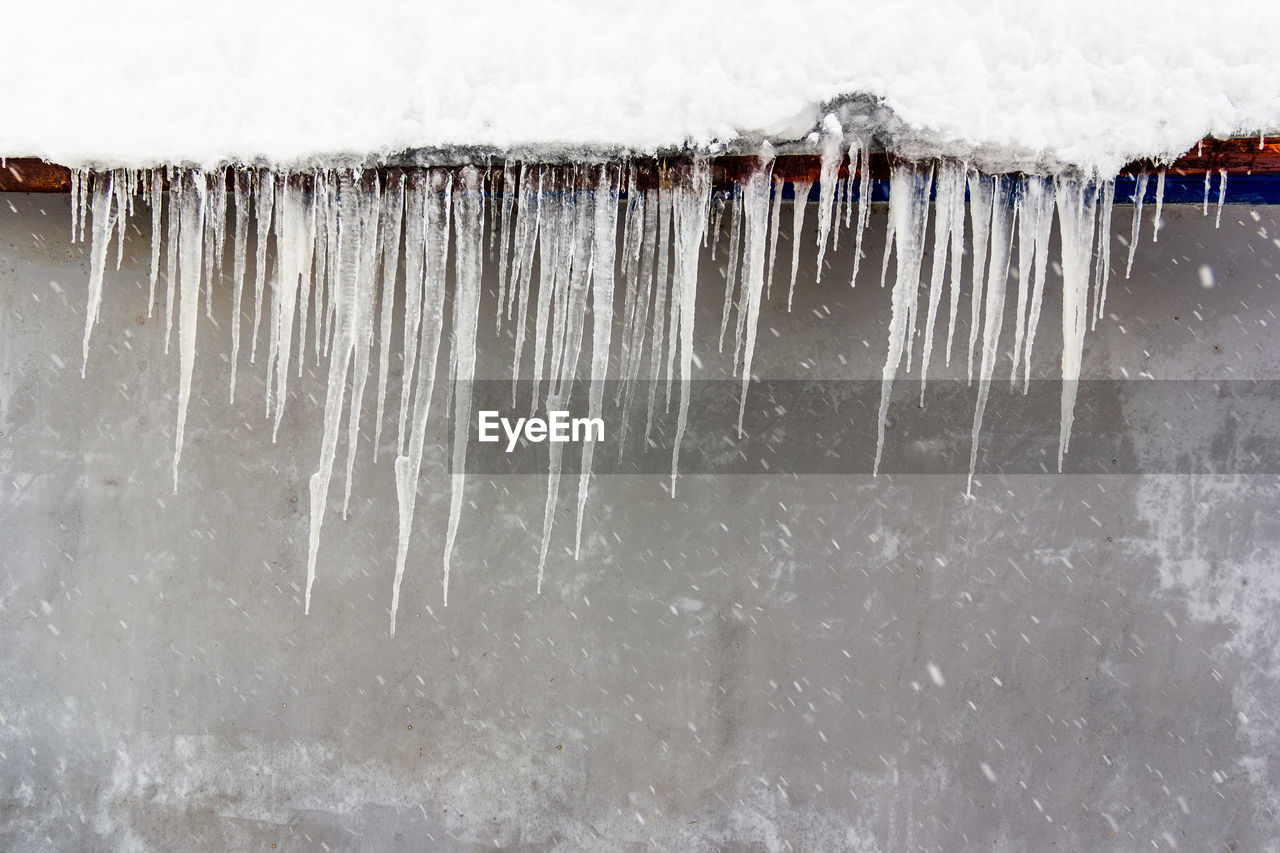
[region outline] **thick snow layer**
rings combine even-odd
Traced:
[[[1075,164],[1109,171],[1131,157],[1180,154],[1203,135],[1280,129],[1280,3],[1252,0],[1232,5],[1230,22],[1214,22],[1213,8],[1185,0],[1140,0],[1126,3],[983,0],[720,2],[577,0],[432,4],[394,0],[285,2],[281,0],[186,3],[62,1],[14,4],[5,14],[10,37],[0,55],[0,88],[4,93],[0,156],[37,156],[70,165],[126,166],[261,161],[287,165],[348,156],[379,159],[410,149],[483,146],[621,147],[639,151],[769,137],[777,141],[802,138],[817,126],[831,102],[856,95],[877,98],[895,119],[879,129],[901,148],[924,147],[924,153],[975,153],[1027,162]]]

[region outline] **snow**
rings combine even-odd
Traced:
[[[797,1],[778,22],[776,6],[759,0],[722,4],[591,2],[451,4],[448,9],[400,0],[373,0],[356,11],[348,3],[239,0],[183,8],[180,20],[159,0],[104,3],[56,0],[7,9],[8,31],[33,36],[10,39],[0,58],[6,115],[0,127],[0,153],[98,167],[269,162],[280,165],[388,158],[408,150],[459,146],[657,149],[759,140],[803,140],[844,97],[868,96],[884,108],[874,124],[902,150],[963,155],[1027,164],[1066,163],[1108,172],[1138,155],[1177,155],[1206,134],[1257,133],[1280,129],[1279,5],[1257,0],[1232,8],[1243,26],[1205,26],[1203,5],[1184,0],[1031,4],[1022,0]],[[38,33],[55,33],[67,49],[54,52]]]

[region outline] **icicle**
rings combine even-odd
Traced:
[[[1115,189],[1114,178],[1102,182],[1099,188],[1101,213],[1099,227],[1099,248],[1094,278],[1094,288],[1095,298],[1091,329],[1095,328],[1099,317],[1104,314],[1109,280],[1112,219]]]
[[[970,323],[967,368],[968,381],[972,383],[973,373],[974,353],[980,330],[981,308],[984,297],[984,274],[987,257],[989,230],[992,219],[992,207],[994,200],[995,183],[994,178],[971,171],[968,182],[970,201],[970,216],[973,235],[972,284],[970,307]]]
[[[149,173],[149,200],[151,212],[151,259],[149,277],[147,316],[149,320],[153,315],[156,289],[159,273],[161,244],[163,184],[159,169],[151,169]]]
[[[166,171],[171,191],[171,197],[168,209],[168,219],[166,233],[166,318],[164,342],[164,352],[168,355],[175,310],[179,255],[180,251],[180,205],[174,202],[172,193],[176,192],[180,176],[171,168]]]
[[[275,237],[276,253],[276,267],[270,281],[269,291],[271,310],[267,321],[268,353],[264,395],[265,417],[270,418],[272,413],[272,400],[275,389],[274,375],[278,365],[278,356],[282,331],[281,315],[285,273],[282,266],[292,261],[293,257],[284,221],[285,213],[285,204],[283,196],[286,190],[287,176],[273,175],[272,180],[278,185],[274,191],[273,217],[274,221],[272,228]],[[212,245],[211,226],[206,228],[206,245]],[[206,273],[210,267],[206,257]]]
[[[213,229],[213,239],[206,248],[206,252],[212,254],[213,263],[209,283],[209,299],[206,305],[206,316],[212,318],[211,309],[215,282],[221,280],[222,267],[225,250],[225,244],[227,213],[227,170],[223,167],[212,174],[209,198],[209,215],[212,219]]]
[[[1037,303],[1042,292],[1033,295],[1033,265],[1038,247],[1037,236],[1044,207],[1044,200],[1047,190],[1047,180],[1037,176],[1025,176],[1019,183],[1016,199],[1017,210],[1015,216],[1018,239],[1018,290],[1015,317],[1015,326],[1010,383],[1011,387],[1015,386],[1023,356],[1024,346],[1027,342],[1027,302]]]
[[[676,432],[672,449],[672,497],[675,497],[681,444],[686,430],[691,388],[695,315],[699,253],[699,244],[706,227],[706,208],[711,188],[710,165],[707,159],[696,156],[689,165],[676,189],[673,207],[675,236],[676,264],[672,290],[673,323],[678,317],[680,353],[679,365],[680,393]],[[672,333],[675,338],[676,330],[673,325]]]
[[[588,417],[602,421],[604,385],[607,378],[613,321],[615,243],[619,200],[606,166],[601,166],[598,185],[595,194],[595,216],[591,266],[592,272],[591,294],[593,330]],[[582,446],[575,543],[575,559],[579,559],[584,515],[587,500],[596,436],[589,425]]]
[[[189,171],[182,174],[177,205],[170,205],[180,208],[179,242],[180,248],[181,302],[178,313],[180,366],[177,420],[175,432],[175,446],[172,470],[175,494],[177,492],[179,465],[184,442],[184,434],[189,402],[196,349],[196,341],[202,260],[203,219],[205,215],[205,196],[206,180],[204,174],[198,171]]]
[[[449,245],[452,183],[449,172],[435,168],[428,177],[417,171],[409,177],[405,220],[406,266],[411,253],[417,256],[418,284],[425,291],[422,300],[426,307],[421,328],[422,335],[417,351],[416,388],[414,392],[412,428],[406,454],[401,451],[394,463],[398,509],[398,541],[391,610],[391,635],[395,633],[400,590],[406,564],[416,502],[417,488],[425,442],[425,434],[433,394],[443,323],[443,309]],[[422,261],[425,249],[425,268]]]
[[[623,384],[625,392],[620,418],[621,428],[618,442],[620,459],[624,448],[630,420],[629,416],[643,360],[645,333],[649,325],[649,313],[653,292],[653,276],[658,233],[659,193],[657,189],[645,190],[643,233],[640,250],[636,305],[636,312],[631,329],[631,358]]]
[[[935,198],[935,216],[933,258],[920,373],[921,382],[920,403],[923,407],[938,311],[943,293],[949,245],[955,247],[954,235],[957,230],[963,235],[965,171],[963,164],[953,161],[941,161],[937,167]],[[952,251],[951,264],[953,270],[952,293],[953,301],[958,295],[954,272],[960,268],[961,255]]]
[[[293,322],[297,315],[298,295],[311,287],[311,256],[315,249],[314,225],[311,221],[312,209],[298,178],[290,176],[280,186],[282,192],[277,207],[282,213],[276,225],[275,240],[276,272],[278,276],[279,310],[275,320],[277,324],[275,354],[275,422],[271,428],[271,442],[275,442],[284,413],[285,394],[288,390],[289,368],[293,344]],[[298,351],[303,347],[300,340]]]
[[[1212,172],[1207,168],[1204,173],[1203,195],[1202,210],[1202,215],[1207,216],[1209,205],[1209,199],[1210,193]]]
[[[455,366],[454,415],[454,431],[450,510],[444,549],[443,604],[447,607],[452,554],[460,518],[465,481],[465,468],[471,411],[472,385],[475,374],[475,351],[482,268],[483,193],[481,189],[479,172],[472,165],[461,169],[459,190],[454,194],[454,219],[457,259],[455,273],[456,285],[453,306],[452,362]]]
[[[623,233],[624,237],[622,250],[623,312],[618,373],[624,380],[617,384],[614,399],[615,406],[620,403],[626,384],[624,379],[630,375],[633,333],[638,306],[639,253],[643,238],[644,210],[644,194],[634,190],[634,175],[624,215]]]
[[[792,182],[793,190],[792,249],[792,260],[790,285],[788,296],[787,311],[791,311],[798,272],[801,236],[803,229],[805,210],[812,185],[811,182]]]
[[[397,457],[405,456],[409,435],[406,429],[410,410],[418,410],[411,395],[418,359],[418,348],[425,301],[423,296],[424,286],[430,287],[430,278],[424,280],[424,272],[434,260],[428,253],[433,250],[431,241],[433,224],[427,220],[436,200],[423,174],[415,171],[409,179],[405,202],[404,240],[405,244],[405,309],[403,327],[401,391],[397,425]],[[441,179],[433,171],[430,183],[439,183]]]
[[[896,246],[897,260],[896,278],[892,293],[892,306],[887,357],[882,372],[881,394],[877,427],[877,446],[872,474],[877,475],[883,450],[885,425],[894,377],[903,358],[907,339],[907,318],[912,313],[910,304],[918,298],[921,266],[924,249],[923,233],[928,214],[932,171],[932,165],[907,162],[894,162],[891,173],[889,212],[891,231],[885,249],[886,259]]]
[[[1023,394],[1028,393],[1034,342],[1041,314],[1049,255],[1049,248],[1055,205],[1055,191],[1051,178],[1029,178],[1027,187],[1029,191],[1028,199],[1024,203],[1021,214],[1033,218],[1034,257],[1033,261],[1029,316],[1026,329],[1023,359]]]
[[[356,298],[358,256],[360,244],[359,191],[350,173],[340,173],[337,178],[336,223],[340,236],[332,266],[336,267],[334,301],[343,303],[343,309],[336,311],[336,324],[330,360],[323,420],[324,427],[319,468],[310,479],[310,528],[306,585],[304,596],[304,612],[309,613],[312,588],[314,583],[319,541],[339,435],[345,390],[351,366],[355,335],[352,306]],[[259,233],[264,228],[259,221]]]
[[[238,169],[234,174],[232,205],[235,217],[233,244],[233,302],[231,322],[232,343],[229,397],[230,403],[234,404],[239,351],[243,292],[246,264],[246,252],[248,229],[250,186],[250,173]]]
[[[765,254],[774,150],[767,141],[761,149],[759,166],[747,180],[743,196],[743,202],[746,225],[746,235],[744,251],[743,296],[739,312],[745,319],[745,341],[742,365],[742,379],[738,425],[738,436],[743,438],[743,425],[764,282]]]
[[[325,314],[330,274],[330,231],[336,227],[334,219],[336,209],[332,203],[332,195],[328,174],[323,171],[312,172],[313,184],[313,202],[316,212],[316,242],[312,293],[313,317],[313,336],[315,360],[319,362],[323,345],[323,318]]]
[[[576,216],[579,212],[578,177],[577,166],[564,171],[562,179],[564,190],[561,194],[560,220],[557,261],[553,272],[550,343],[550,352],[546,376],[549,381],[544,405],[549,409],[564,358],[569,335],[569,304],[575,258],[580,256],[582,252],[589,252],[589,242],[580,248],[577,244],[577,236],[581,229],[577,228]],[[583,292],[587,281],[583,279]]]
[[[81,204],[81,185],[86,177],[83,169],[72,169],[72,190],[70,190],[70,201],[72,201],[72,243],[76,242],[79,235],[79,221],[84,214],[84,210]]]
[[[832,233],[832,251],[839,251],[839,239],[842,221],[846,223],[843,227],[847,227],[847,212],[849,208],[849,201],[850,185],[848,180],[839,180],[837,171],[836,207],[834,211]],[[840,161],[843,162],[843,155]]]
[[[326,242],[326,280],[324,286],[325,299],[322,314],[323,328],[321,352],[327,356],[336,334],[336,316],[342,300],[336,297],[338,289],[338,278],[340,271],[338,259],[341,234],[337,199],[332,195],[337,192],[334,183],[327,181],[328,203],[329,213],[325,224]],[[317,322],[317,331],[321,330],[320,322]]]
[[[716,262],[722,227],[723,216],[727,206],[732,202],[732,190],[728,199],[721,195],[715,196],[712,201],[712,217],[710,231],[712,236],[710,245],[711,251],[711,260]]]
[[[861,262],[863,237],[869,220],[872,190],[869,162],[869,152],[865,143],[855,140],[850,147],[849,155],[852,160],[856,152],[859,156],[859,168],[860,178],[857,220],[855,227],[855,247],[853,271],[851,278],[851,287],[855,286]]]
[[[1063,289],[1062,324],[1063,345],[1060,442],[1058,456],[1058,471],[1062,470],[1063,458],[1069,446],[1078,381],[1080,375],[1086,322],[1090,261],[1092,257],[1097,188],[1076,174],[1059,178],[1056,193],[1062,244]]]
[[[111,186],[113,191],[115,212],[114,218],[117,232],[117,244],[116,271],[121,269],[123,255],[123,249],[127,228],[128,211],[131,201],[128,182],[128,170],[116,169],[111,172]]]
[[[361,195],[361,224],[362,240],[357,281],[357,296],[352,306],[354,310],[355,346],[353,365],[352,396],[348,411],[348,433],[346,475],[344,483],[343,518],[347,519],[363,406],[363,396],[369,374],[375,325],[374,314],[377,274],[382,248],[379,240],[380,234],[381,200],[379,183],[375,177]]]
[[[554,262],[551,272],[548,343],[549,349],[546,371],[538,376],[547,379],[548,383],[543,405],[549,410],[563,360],[568,334],[570,291],[573,281],[575,250],[589,251],[589,245],[581,247],[577,246],[579,202],[577,190],[577,168],[563,170],[558,179],[559,215],[558,225],[551,225],[556,234]],[[534,399],[533,404],[536,410],[538,400]],[[581,282],[585,291],[586,279]]]
[[[509,252],[513,227],[512,216],[516,196],[517,172],[515,163],[507,159],[503,165],[502,192],[498,227],[495,229],[499,235],[499,252],[497,318],[497,331],[501,331],[505,307],[506,317],[510,317],[508,289]]]
[[[769,226],[769,251],[767,264],[766,293],[766,298],[771,297],[771,287],[776,266],[777,246],[780,223],[784,181],[772,181],[771,186],[772,199]]]
[[[306,344],[311,300],[317,273],[317,264],[316,251],[319,242],[317,238],[321,227],[320,221],[319,190],[322,186],[317,172],[312,172],[301,180],[310,184],[309,201],[307,208],[307,255],[306,265],[302,273],[303,278],[298,297],[298,342],[297,375],[300,380],[303,376],[306,359]]]
[[[542,200],[541,183],[542,179],[541,172],[535,181],[532,167],[522,164],[520,172],[519,200],[517,214],[513,267],[511,272],[512,284],[508,292],[508,299],[514,298],[517,304],[516,337],[512,368],[512,404],[515,405],[521,360],[527,332],[527,320],[534,254],[537,243]]]
[[[737,275],[741,251],[742,213],[740,204],[735,204],[735,199],[731,197],[728,201],[727,205],[731,222],[729,252],[726,265],[726,278],[718,347],[720,352],[723,352],[724,337],[733,305],[737,282]]]
[[[256,362],[256,349],[262,310],[264,288],[266,276],[266,262],[267,242],[272,220],[274,199],[275,179],[271,172],[260,169],[256,175],[254,199],[255,214],[257,218],[256,267],[254,286],[254,307],[250,362]]]
[[[967,164],[956,163],[948,172],[945,178],[952,184],[947,193],[951,204],[950,219],[951,241],[951,270],[949,292],[949,306],[945,363],[948,367],[951,362],[955,329],[959,312],[959,302],[962,282],[963,268],[967,178],[968,168]]]
[[[1155,216],[1153,226],[1153,243],[1158,241],[1158,235],[1162,225],[1162,210],[1165,192],[1167,168],[1161,168],[1158,173],[1155,206]]]
[[[92,220],[91,265],[87,299],[85,324],[82,346],[82,379],[86,374],[90,340],[93,328],[99,317],[105,273],[106,255],[114,225],[119,216],[113,216],[112,205],[116,175],[112,172],[110,177],[95,174],[92,184]]]
[[[982,356],[980,364],[978,396],[972,425],[970,459],[966,496],[972,496],[972,484],[976,466],[980,432],[998,355],[999,341],[1003,321],[1012,232],[1016,210],[1012,205],[1012,180],[1007,176],[997,176],[993,182],[993,200],[990,227],[990,257],[984,307]]]
[[[817,249],[816,283],[820,283],[822,275],[824,258],[831,229],[839,166],[843,156],[842,144],[843,138],[843,128],[834,114],[828,114],[822,124],[820,142],[820,166]]]
[[[645,442],[650,438],[657,389],[660,376],[662,357],[664,353],[664,331],[667,320],[674,317],[674,310],[668,311],[668,293],[669,289],[668,266],[672,212],[672,187],[666,186],[660,188],[658,199],[658,246],[651,342],[651,378],[645,434]],[[672,294],[670,302],[673,306],[676,298]],[[670,334],[675,335],[674,325]]]
[[[591,248],[595,235],[595,194],[578,188],[575,174],[571,183],[571,201],[565,208],[564,229],[570,237],[561,241],[560,270],[557,276],[563,298],[557,310],[563,341],[552,361],[545,406],[546,411],[567,410],[582,346],[587,303],[591,282]],[[561,443],[549,442],[549,471],[536,588],[540,592],[545,572],[545,565],[557,507],[563,448]]]
[[[1149,176],[1145,171],[1137,176],[1133,202],[1134,206],[1128,256],[1125,276],[1127,280],[1130,276],[1139,239],[1143,205],[1145,199]]]
[[[530,400],[530,415],[537,413],[548,350],[548,329],[562,244],[565,240],[565,225],[566,195],[558,184],[561,179],[560,172],[549,167],[542,167],[538,177],[538,208],[537,245],[539,280],[534,307],[534,346],[532,372],[533,382]],[[516,388],[513,382],[513,397]]]
[[[383,214],[381,222],[382,269],[380,315],[378,332],[379,348],[379,362],[373,457],[376,463],[382,433],[390,363],[390,344],[393,330],[396,276],[398,265],[404,209],[405,175],[400,173],[390,177],[383,199]]]
[[[206,173],[206,211],[204,219],[203,274],[203,301],[206,319],[213,319],[212,307],[215,278],[213,271],[216,253],[215,248],[216,241],[215,220],[217,215],[214,196],[218,176],[216,172]]]
[[[279,309],[276,320],[278,324],[275,369],[275,413],[272,436],[274,443],[284,413],[293,336],[293,329],[300,293],[309,290],[314,247],[314,225],[312,219],[312,207],[297,177],[289,177],[282,184],[282,193],[277,206],[282,214],[277,224],[277,250]]]
[[[1217,200],[1217,206],[1215,222],[1215,228],[1220,228],[1222,211],[1225,199],[1228,171],[1224,168],[1219,168],[1219,186]]]

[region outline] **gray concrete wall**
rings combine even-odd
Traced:
[[[1277,849],[1277,741],[1280,485],[1274,474],[982,474],[969,501],[959,475],[686,477],[673,501],[661,476],[612,476],[594,482],[581,561],[572,560],[572,494],[565,489],[543,595],[533,585],[544,486],[540,477],[471,477],[447,610],[440,606],[440,555],[448,497],[441,446],[431,447],[396,638],[386,632],[397,523],[389,454],[359,461],[349,519],[337,517],[341,478],[336,476],[311,615],[302,615],[309,477],[320,447],[321,372],[308,363],[274,445],[262,413],[262,369],[243,371],[236,406],[226,405],[227,306],[203,326],[179,494],[169,482],[177,367],[158,320],[146,318],[147,241],[132,236],[121,272],[111,272],[86,380],[78,375],[88,250],[68,243],[65,197],[10,195],[0,200],[0,841],[4,849],[556,850],[663,849],[820,850],[1269,850]],[[1086,378],[1271,378],[1280,344],[1277,209],[1228,207],[1219,231],[1194,208],[1166,209],[1159,245],[1142,242],[1132,277],[1113,280],[1109,314],[1086,343]],[[876,283],[885,215],[876,212],[862,282],[850,291],[848,234],[819,287],[809,234],[793,312],[777,282],[762,319],[756,373],[773,378],[877,378],[885,344],[889,294]],[[714,347],[723,279],[705,257],[699,330],[706,376],[725,368]],[[1037,345],[1037,376],[1057,370],[1060,277],[1054,270]],[[1192,413],[1175,410],[1128,425],[1139,460],[1144,437],[1178,432]],[[1249,450],[1227,425],[1208,438],[1229,456]],[[484,370],[500,376],[506,338],[482,347]],[[968,449],[969,410],[954,418],[955,446]],[[1200,266],[1213,268],[1214,287],[1201,286]]]

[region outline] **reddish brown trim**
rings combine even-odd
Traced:
[[[1280,142],[1270,142],[1260,145],[1258,138],[1237,138],[1224,140],[1207,139],[1168,166],[1170,175],[1195,174],[1226,169],[1229,175],[1280,175]],[[65,167],[32,158],[11,158],[0,169],[0,192],[58,193],[70,191],[70,171]],[[776,179],[795,182],[815,182],[819,177],[820,161],[817,155],[782,155],[775,160],[773,172]],[[713,182],[718,188],[740,182],[752,169],[756,161],[755,157],[731,155],[713,159]],[[656,187],[661,181],[665,163],[658,159],[632,160],[637,187]],[[885,153],[871,153],[869,160],[871,178],[878,179],[888,178],[889,160]],[[1122,175],[1156,170],[1159,166],[1151,161],[1135,161],[1122,170]],[[502,191],[502,168],[489,168],[489,184],[495,191]],[[849,174],[850,165],[847,160],[839,165],[839,173],[842,178]]]

